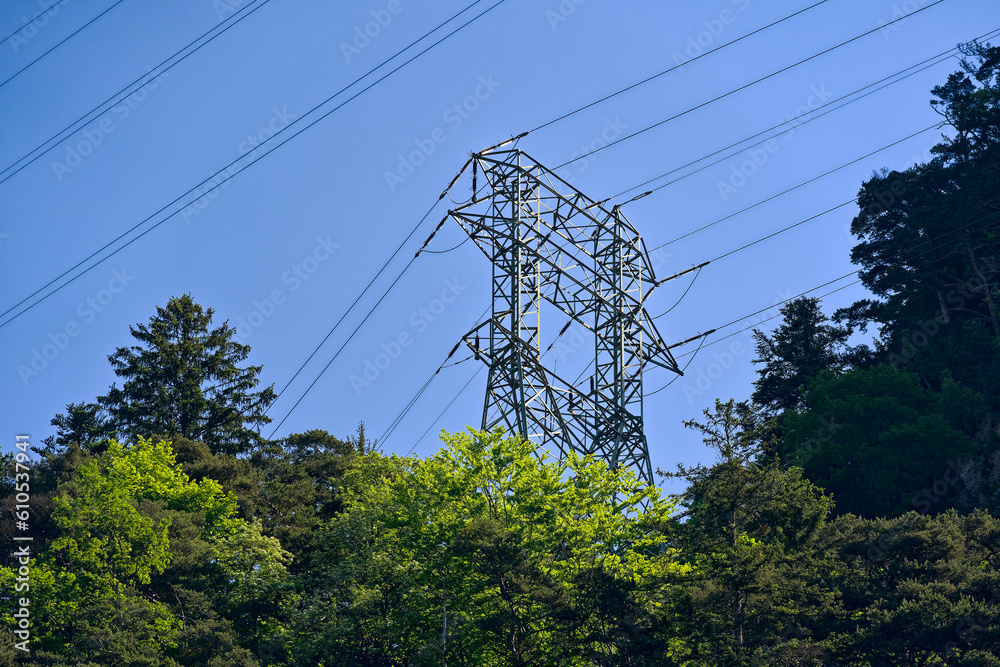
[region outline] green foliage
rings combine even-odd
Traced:
[[[830,528],[836,537],[839,566],[831,584],[841,589],[844,608],[838,643],[842,664],[863,667],[876,664],[987,665],[1000,664],[996,649],[1000,642],[1000,522],[988,513],[979,510],[963,517],[952,511],[932,517],[911,512],[894,519],[869,521],[850,515],[839,518]]]
[[[175,461],[170,443],[139,439],[136,445],[127,448],[111,440],[103,453],[75,470],[72,481],[56,499],[52,518],[60,531],[56,539],[30,562],[33,638],[41,664],[169,665],[206,663],[190,662],[192,643],[206,643],[208,633],[217,647],[229,646],[228,654],[236,661],[245,651],[229,639],[229,622],[217,623],[211,611],[201,616],[193,608],[197,595],[183,584],[231,582],[231,591],[219,590],[230,601],[253,596],[281,577],[286,556],[273,539],[260,535],[259,529],[235,518],[236,500],[211,478],[192,482]],[[15,580],[16,567],[0,569],[5,588]],[[225,549],[225,557],[218,558],[219,549]]]
[[[784,305],[779,311],[785,320],[769,336],[758,330],[754,330],[757,358],[753,361],[763,366],[757,370],[759,377],[754,383],[753,401],[772,415],[801,407],[808,385],[823,371],[843,367],[843,350],[850,332],[848,329],[829,324],[828,319],[820,310],[818,298],[799,298]]]
[[[532,443],[513,437],[472,431],[444,437],[446,449],[424,461],[368,454],[346,475],[346,511],[329,522],[325,532],[318,584],[293,629],[300,662],[317,662],[321,656],[338,656],[334,664],[437,664],[445,651],[449,663],[476,665],[572,664],[604,655],[610,665],[635,652],[630,640],[602,627],[610,611],[596,595],[617,589],[617,605],[631,609],[637,626],[630,635],[648,644],[639,627],[652,634],[650,614],[663,600],[664,588],[651,585],[680,570],[663,528],[672,506],[653,488],[639,483],[631,471],[610,471],[603,462],[571,457],[561,463],[537,460]],[[664,644],[656,649],[663,655],[669,648]]]
[[[315,547],[315,537],[321,522],[331,518],[343,507],[338,492],[342,478],[353,463],[358,452],[356,443],[343,441],[322,430],[315,429],[304,433],[294,434],[259,449],[249,459],[253,481],[252,486],[238,491],[248,514],[260,520],[264,531],[278,539],[296,557],[291,569],[296,572],[309,570]]]
[[[18,580],[18,562],[8,552],[0,569],[0,665],[24,663],[10,633],[20,596],[31,596],[32,664],[56,667],[134,666],[504,666],[697,667],[935,665],[1000,667],[1000,450],[1000,259],[996,197],[1000,184],[1000,49],[970,43],[961,70],[932,92],[950,130],[929,163],[875,175],[861,187],[852,256],[874,297],[837,312],[832,324],[814,299],[796,299],[781,309],[784,320],[769,336],[755,331],[759,369],[751,403],[721,402],[684,426],[699,431],[718,460],[669,473],[687,486],[670,500],[626,471],[572,455],[558,462],[539,455],[532,443],[494,431],[443,435],[446,447],[429,458],[382,456],[363,435],[343,441],[318,428],[267,443],[257,434],[274,391],[257,389],[260,367],[241,367],[249,352],[226,323],[211,330],[212,314],[185,296],[172,299],[146,324],[131,328],[138,345],[118,349],[109,360],[123,383],[93,403],[69,403],[32,469],[30,589]],[[15,509],[14,469],[6,456],[0,486],[4,512]],[[875,348],[847,346],[849,333],[878,324]],[[0,533],[13,538],[12,522],[2,522]]]
[[[763,465],[757,462],[763,451],[760,439],[765,432],[747,404],[737,404],[732,399],[725,403],[717,400],[714,411],[704,410],[706,422],[687,421],[685,426],[702,432],[705,444],[718,453],[719,461],[712,466],[680,467],[669,476],[683,478],[690,486],[679,498],[684,508],[674,543],[693,570],[682,578],[675,594],[678,634],[692,646],[689,665],[770,664],[772,656],[794,653],[824,652],[824,646],[813,641],[833,612],[835,595],[823,582],[824,571],[829,565],[823,535],[826,518],[834,505],[831,499],[802,477],[800,469],[783,470],[775,460]]]
[[[787,460],[802,466],[807,477],[834,495],[838,511],[867,517],[896,516],[919,507],[919,493],[934,483],[974,450],[972,440],[948,422],[939,396],[921,387],[917,375],[898,372],[888,366],[879,366],[870,370],[849,372],[839,376],[831,373],[822,374],[807,394],[808,411],[788,414],[784,420],[785,432],[783,451]],[[947,503],[937,504],[938,497],[933,511],[945,510]]]
[[[213,309],[205,310],[187,295],[170,299],[165,308],[159,308],[148,324],[139,324],[130,328],[132,335],[141,344],[117,349],[109,358],[115,373],[124,380],[121,389],[114,385],[98,401],[109,413],[116,428],[128,436],[147,434],[178,436],[206,443],[215,452],[236,454],[245,452],[262,441],[254,428],[272,421],[263,413],[276,397],[271,386],[256,392],[261,366],[241,368],[238,364],[247,358],[250,348],[234,341],[235,329],[226,324],[210,330]]]
[[[995,194],[1000,188],[1000,83],[996,61],[1000,49],[974,44],[964,45],[963,71],[950,76],[947,83],[934,89],[935,107],[951,128],[950,136],[933,148],[935,159],[900,172],[882,171],[863,184],[858,200],[861,210],[850,228],[859,241],[852,251],[852,261],[861,266],[860,278],[878,300],[863,300],[837,313],[838,318],[856,324],[879,323],[879,344],[882,361],[920,374],[924,381],[936,387],[943,371],[950,369],[955,380],[990,398],[992,410],[1000,410],[1000,315],[997,308],[1000,295],[1000,218],[995,207]]]

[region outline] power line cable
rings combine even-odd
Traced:
[[[0,82],[0,87],[2,87],[22,73],[43,58],[70,39],[99,19],[116,7],[121,4],[125,0],[117,0],[116,2],[78,29],[26,65],[2,82]]]
[[[702,53],[682,63],[669,68],[583,106],[542,124],[528,131],[528,133],[535,132],[574,115],[600,103],[608,100],[694,62],[713,53],[719,51],[772,27],[825,3],[828,0],[823,0],[755,30],[738,38]]]
[[[668,309],[659,315],[651,317],[650,320],[655,320],[666,315],[676,308],[686,296],[694,284],[705,265],[698,267],[698,269],[688,286],[677,301]]]
[[[21,26],[8,35],[0,41],[0,45],[5,42],[18,33],[33,23],[42,16],[64,2],[66,0],[58,0],[51,4]]]
[[[816,286],[773,305],[759,310],[710,330],[686,341],[700,340],[699,347],[694,351],[676,355],[677,359],[692,355],[692,357],[685,365],[682,372],[688,368],[700,350],[721,341],[758,326],[762,323],[780,316],[780,312],[749,326],[711,341],[707,343],[707,336],[719,330],[784,304],[855,274],[855,270],[844,275]],[[414,443],[406,455],[408,455],[465,390],[481,369],[481,366],[452,399],[431,425]],[[402,413],[394,421],[393,429],[409,411],[426,388],[426,384],[404,409]],[[929,239],[915,245],[913,249],[935,243],[962,230],[952,230],[933,239]],[[862,281],[859,279],[818,296],[820,299],[857,284]],[[989,224],[991,218],[1000,217],[1000,213],[992,213],[982,217],[974,223],[984,222],[984,226]],[[648,397],[656,394],[673,384],[681,375],[677,375],[662,387],[646,395]],[[912,255],[907,259],[913,259],[926,251]],[[962,235],[966,235],[976,230],[970,229]],[[581,372],[574,384],[580,380]]]
[[[914,251],[926,245],[930,245],[930,248],[909,255],[904,261],[910,261],[930,251],[941,241],[946,238],[961,233],[960,236],[966,236],[976,231],[981,231],[975,225],[982,222],[982,228],[986,227],[996,219],[1000,219],[1000,213],[990,213],[973,222],[971,228],[951,230],[931,239],[927,239],[914,245],[910,250]],[[727,328],[732,325],[760,314],[799,298],[809,293],[859,273],[855,270],[841,276],[828,281],[767,307],[755,311],[747,315],[737,318],[719,326],[713,330],[716,331]],[[821,296],[825,296],[862,282],[862,280],[858,279]],[[735,334],[730,334],[705,345],[707,346],[729,337]],[[756,325],[742,329],[735,333],[740,333],[756,326]],[[772,319],[778,315],[760,321],[763,322]],[[691,353],[685,353],[677,357],[686,356]]]
[[[798,189],[854,164],[931,130],[940,127],[940,122],[923,129],[841,165],[746,207],[653,248],[650,252],[654,252],[675,242],[711,227]],[[821,213],[801,221],[767,236],[758,239],[746,245],[709,260],[711,262],[716,261],[780,233],[791,229],[832,211],[855,202],[857,199],[851,199]]]
[[[0,171],[0,176],[17,167],[14,171],[0,179],[0,184],[4,183],[53,149],[63,140],[103,113],[141,88],[154,78],[162,75],[177,65],[268,3],[271,0],[261,0],[255,7],[253,3],[244,6],[235,13],[210,29],[163,61],[144,75],[139,77],[86,113]],[[170,61],[222,26],[222,30],[169,65],[164,67]],[[20,166],[16,166],[28,158],[32,158]],[[38,151],[42,152],[32,157]]]
[[[424,215],[386,261],[348,308],[341,316],[318,345],[314,349],[275,397],[275,402],[280,398],[332,335],[389,265],[395,258],[419,227],[427,218],[440,201],[439,198]]]
[[[917,74],[949,60],[958,52],[958,48],[953,48],[897,72],[817,107],[804,118],[800,116],[792,118],[726,146],[629,188],[606,199],[613,200],[656,181],[758,137],[772,131],[791,124],[795,124],[794,130],[867,97]],[[785,129],[753,144],[744,145],[740,149],[721,158],[684,174],[673,180],[656,187],[641,196],[646,195],[673,184],[738,155],[748,149],[765,143],[786,133]],[[1000,30],[994,30],[974,39],[978,40],[990,38]],[[884,84],[853,99],[846,99],[881,83]],[[846,100],[838,106],[820,113],[815,112]],[[915,70],[904,76],[899,76],[911,69]]]
[[[697,354],[705,344],[705,342],[709,333],[699,336],[700,340],[698,347],[693,353],[694,356],[692,356],[681,370],[681,374],[675,375],[667,384],[652,392],[644,395],[643,398],[648,398],[664,390],[673,384],[687,369],[694,360]]]
[[[578,156],[553,168],[554,171],[601,151],[633,138],[662,125],[748,88],[819,57],[856,41],[874,33],[884,30],[886,26],[909,18],[919,13],[944,2],[944,0],[936,0],[936,1],[881,26],[863,33],[771,73],[727,92],[698,105],[694,106],[658,122]]]
[[[439,414],[431,424],[414,443],[404,456],[408,456],[412,453],[416,446],[438,422],[451,407],[454,403],[480,373],[483,367],[479,366],[475,372],[452,399]]]
[[[383,294],[376,302],[364,317],[338,349],[316,377],[299,398],[292,406],[274,429],[268,439],[273,439],[276,432],[317,383],[364,324],[384,300],[414,262],[417,260],[414,256],[407,264],[400,273]]]
[[[781,316],[779,313],[761,320],[754,324],[706,343],[704,347],[710,346],[748,330],[756,328],[761,324]],[[839,287],[814,298],[820,299],[857,284],[861,282],[859,279]],[[676,356],[679,358],[697,353],[698,350],[685,353]],[[798,298],[809,293],[819,288],[814,288],[792,298]],[[787,303],[789,300],[777,303],[772,308]],[[670,383],[677,379],[675,377]],[[699,350],[703,347],[699,345]],[[769,308],[764,310],[771,310]]]
[[[99,249],[0,314],[3,317],[80,266],[166,210],[221,174],[225,173],[226,177],[198,194],[196,201],[213,191],[246,169],[315,125],[359,96],[500,5],[507,0],[498,0],[494,4],[376,80],[335,107],[290,135],[285,140],[231,173],[227,171],[242,160],[243,156],[231,162],[208,178],[202,181]],[[150,227],[20,311],[0,324],[1,328],[119,252],[158,227],[191,203],[174,211]],[[472,4],[438,26],[324,101],[262,142],[257,146],[262,146],[282,134],[352,86],[363,79],[483,0],[476,0]]]

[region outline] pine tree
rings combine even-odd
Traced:
[[[246,452],[263,441],[254,428],[271,422],[264,412],[275,398],[272,386],[256,392],[262,366],[238,366],[248,356],[250,347],[234,341],[235,329],[225,322],[218,328],[210,329],[214,309],[205,310],[186,294],[172,299],[148,323],[129,327],[133,336],[141,344],[119,349],[108,358],[115,372],[123,381],[122,388],[112,385],[106,395],[97,398],[122,435],[134,437],[144,435],[180,436],[205,443],[216,453],[237,454]]]
[[[753,401],[771,414],[776,414],[802,406],[806,388],[822,371],[842,367],[842,351],[851,332],[848,328],[832,325],[819,308],[819,300],[815,298],[802,298],[791,301],[780,309],[784,320],[769,336],[758,330],[754,332],[758,357],[753,362],[764,365],[757,371],[759,376],[754,385]]]

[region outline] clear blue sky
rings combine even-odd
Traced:
[[[36,443],[53,432],[48,421],[69,402],[92,401],[115,380],[106,356],[131,341],[129,325],[145,321],[172,296],[185,293],[240,328],[266,383],[281,389],[473,152],[504,140],[814,3],[722,0],[687,2],[506,1],[200,200],[0,329],[3,448],[9,450],[16,433],[30,433]],[[0,168],[5,168],[240,8],[262,6],[245,20],[0,184],[4,311],[236,159],[242,165],[263,152],[256,144],[297,121],[291,131],[314,119],[306,112],[465,7],[470,2],[239,0],[124,1],[1,87]],[[860,88],[1000,26],[1000,5],[987,0],[829,0],[807,12],[524,138],[518,146],[551,167],[605,142],[651,125],[924,6],[924,12],[566,167],[559,172],[593,199],[603,199]],[[363,419],[372,438],[380,435],[488,305],[490,266],[470,242],[450,253],[421,256],[279,431],[279,435],[317,427],[347,437]],[[623,208],[652,248],[930,126],[939,118],[929,106],[930,89],[958,67],[953,58],[780,137],[766,151],[744,152]],[[667,343],[679,341],[850,272],[848,227],[856,208],[847,206],[708,266],[680,304],[657,324]],[[924,159],[939,134],[932,130],[653,253],[657,274],[668,275],[854,198],[862,181],[882,166],[899,169]],[[754,375],[749,333],[703,348],[681,379],[646,401],[646,424],[654,468],[709,458],[696,435],[680,426],[718,398],[747,398]],[[482,372],[439,421],[434,421],[477,368],[474,360],[442,371],[388,441],[387,450],[428,454],[437,448],[436,432],[478,425],[486,377]],[[109,7],[114,0],[66,0],[35,25],[0,45],[0,80],[6,80]],[[271,410],[280,420],[444,215],[445,198],[381,279]],[[412,341],[369,387],[350,382],[400,333]],[[52,0],[6,1],[0,19],[4,37],[49,5]],[[669,308],[687,287],[687,279],[664,284],[648,303],[653,315]],[[430,245],[441,251],[462,241],[462,231],[450,221]],[[823,300],[827,313],[864,295],[856,285]],[[418,50],[418,46],[323,107],[325,112]],[[432,320],[423,314],[447,288],[456,298]],[[672,379],[655,369],[646,375],[647,394]],[[463,22],[495,3],[480,2],[460,18]],[[547,342],[562,322],[542,331]],[[125,240],[164,218],[161,213]]]

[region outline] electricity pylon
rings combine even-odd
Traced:
[[[613,468],[632,466],[643,479],[654,482],[643,425],[643,369],[649,363],[680,374],[681,370],[642,305],[658,284],[641,237],[617,206],[608,211],[519,150],[486,150],[471,157],[473,199],[448,212],[492,263],[492,317],[464,335],[464,341],[489,370],[482,420],[484,430],[500,424],[546,448],[554,446],[562,457],[570,450],[604,459]],[[541,362],[541,317],[543,300],[570,318],[559,334],[575,321],[590,331],[594,340],[594,357],[586,370],[591,374],[579,384],[565,380]]]

